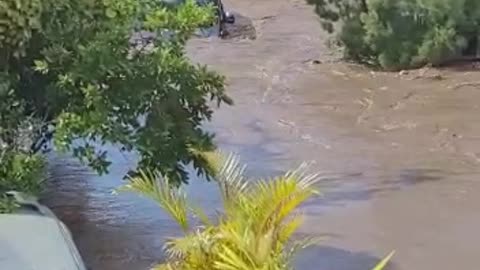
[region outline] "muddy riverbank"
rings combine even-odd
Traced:
[[[304,161],[314,161],[316,168],[327,176],[322,186],[325,195],[309,203],[303,210],[309,215],[301,234],[325,236],[324,242],[304,253],[298,260],[298,270],[367,270],[382,256],[393,249],[397,250],[393,269],[405,270],[476,269],[478,249],[476,228],[480,227],[480,216],[478,209],[480,189],[479,176],[480,155],[479,90],[480,73],[473,68],[462,70],[440,70],[428,69],[391,74],[371,71],[358,66],[332,62],[333,56],[324,44],[326,38],[312,9],[301,1],[271,0],[224,1],[227,7],[251,19],[256,29],[256,39],[199,39],[191,41],[188,50],[193,60],[209,65],[227,77],[229,91],[237,105],[220,109],[207,127],[217,132],[217,141],[224,149],[236,151],[249,166],[249,173],[264,176],[279,173]],[[163,239],[178,233],[178,229],[154,204],[130,194],[112,195],[111,191],[121,183],[122,176],[135,162],[135,157],[123,155],[112,149],[114,163],[110,175],[98,177],[66,156],[52,156],[50,164],[52,173],[49,204],[69,225],[88,264],[93,269],[111,270],[144,269],[161,258]],[[195,200],[214,209],[219,205],[213,187],[207,183],[193,180],[189,188]]]

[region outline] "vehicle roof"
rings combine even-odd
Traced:
[[[78,252],[69,239],[71,239],[63,224],[53,218],[40,215],[18,214],[2,214],[0,217],[0,269],[25,270],[83,270],[85,269],[79,257],[77,257]]]

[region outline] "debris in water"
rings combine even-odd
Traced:
[[[301,62],[303,63],[307,63],[317,65],[324,63],[320,60],[316,59],[308,59]]]
[[[466,82],[457,84],[449,87],[451,89],[452,89],[456,90],[464,87],[476,87],[480,86],[480,81],[475,81],[477,82]]]
[[[364,108],[366,109],[364,110],[368,110],[372,107],[373,103],[373,100],[369,98],[365,97],[366,98],[358,99],[354,102],[358,104],[359,104]]]
[[[333,69],[332,74],[339,76],[347,76],[347,74],[336,70],[334,70]]]
[[[373,92],[371,89],[367,88],[363,88],[362,91],[363,91],[370,94]]]
[[[279,118],[278,123],[285,126],[295,127],[295,123],[294,122],[281,119],[280,120]]]

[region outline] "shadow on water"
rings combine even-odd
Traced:
[[[401,172],[396,182],[397,184],[402,185],[409,186],[413,185],[439,181],[445,178],[445,176],[452,175],[452,173],[450,172],[438,169],[406,169]]]
[[[382,258],[377,257],[365,252],[354,252],[334,247],[329,246],[315,245],[317,246],[312,246],[300,252],[295,262],[296,269],[307,270],[371,270]],[[396,265],[391,264],[384,270],[394,270]]]
[[[177,229],[159,209],[156,205],[135,195],[129,194],[113,195],[112,191],[122,184],[122,177],[131,165],[129,161],[121,159],[118,152],[112,150],[112,158],[116,161],[111,168],[111,174],[104,176],[99,176],[69,156],[55,153],[49,157],[49,166],[50,176],[44,201],[70,229],[82,255],[88,267],[93,270],[100,269],[104,270],[115,269],[146,269],[153,263],[162,260],[161,251],[165,237],[177,233]]]
[[[343,207],[355,202],[367,201],[377,196],[382,196],[392,192],[398,191],[418,185],[422,185],[444,180],[457,174],[449,171],[434,169],[411,168],[413,169],[406,169],[392,173],[388,173],[377,175],[367,175],[360,173],[347,174],[335,177],[328,177],[320,183],[319,188],[323,193],[322,195],[313,199],[306,203],[306,206],[314,206],[313,211],[319,211],[318,206],[323,207]],[[372,179],[384,179],[383,181],[372,181]]]
[[[41,201],[46,204],[56,212],[61,214],[61,219],[65,221],[68,227],[76,231],[86,226],[88,221],[87,214],[87,207],[89,203],[89,192],[88,183],[82,180],[89,177],[93,174],[76,166],[75,162],[70,162],[65,158],[61,164],[55,163],[49,163],[49,168],[50,176],[47,182],[46,192]],[[53,189],[56,196],[50,196],[52,191]],[[52,155],[50,155],[48,159],[52,160]]]
[[[247,123],[243,124],[241,134],[234,134],[225,129],[219,128],[214,128],[217,135],[217,141],[221,149],[227,151],[231,151],[239,155],[241,159],[247,166],[247,175],[256,178],[263,177],[268,177],[280,175],[284,173],[286,168],[291,168],[300,164],[290,164],[291,159],[283,146],[290,142],[278,137],[267,131],[262,122],[256,118]]]

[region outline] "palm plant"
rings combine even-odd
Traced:
[[[267,180],[247,181],[244,175],[245,168],[234,154],[225,155],[219,152],[194,152],[207,161],[209,172],[219,188],[223,202],[223,212],[214,220],[210,219],[203,210],[192,206],[187,203],[186,195],[182,189],[171,185],[166,177],[154,172],[144,172],[132,178],[122,189],[135,192],[154,200],[177,222],[184,233],[184,237],[169,239],[165,246],[167,262],[156,266],[153,270],[281,270],[293,269],[291,262],[296,252],[312,243],[314,239],[306,239],[294,242],[292,236],[303,222],[303,216],[296,211],[301,204],[317,193],[315,186],[318,179],[317,174],[308,174],[304,164],[296,170],[290,171],[284,175]],[[201,222],[201,226],[192,226],[189,220],[191,213]],[[380,265],[374,270],[380,270],[384,265]],[[388,259],[381,263],[386,264]]]

